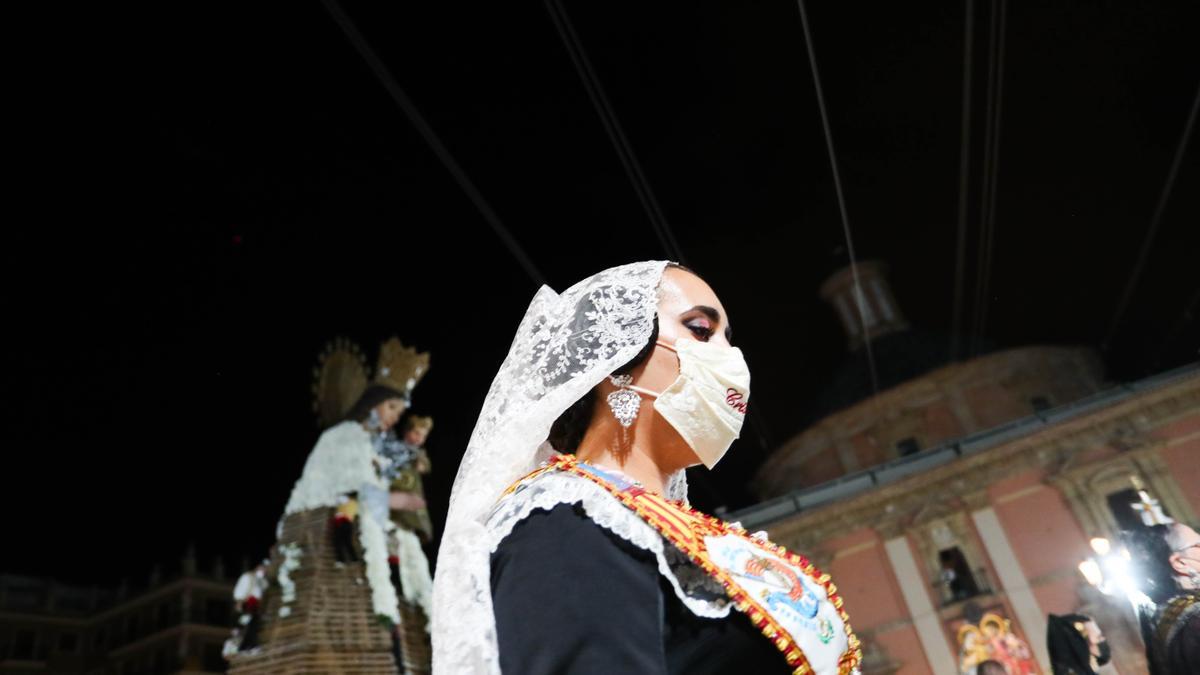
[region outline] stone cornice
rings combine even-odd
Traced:
[[[807,510],[761,526],[770,528],[772,539],[794,547],[812,548],[817,543],[863,527],[872,527],[886,538],[955,510],[976,509],[987,504],[986,488],[997,481],[1028,469],[1042,469],[1050,478],[1078,467],[1080,452],[1105,445],[1122,454],[1140,450],[1154,451],[1166,442],[1151,438],[1148,433],[1200,408],[1200,375],[1193,375],[1051,426],[1046,426],[973,455],[969,455],[850,498]]]

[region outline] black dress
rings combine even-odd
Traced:
[[[696,616],[682,603],[659,571],[654,555],[627,542],[591,521],[579,505],[561,504],[548,511],[535,511],[515,526],[491,557],[491,580],[501,671],[523,675],[615,673],[658,674],[677,673],[791,673],[782,655],[743,614],[732,608],[727,618],[713,619]]]
[[[1147,654],[1152,675],[1193,675],[1200,672],[1200,592],[1193,591],[1180,594],[1161,604],[1143,628],[1148,628],[1147,643]]]

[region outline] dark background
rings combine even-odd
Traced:
[[[0,571],[52,576],[73,583],[113,583],[174,562],[192,540],[205,561],[265,555],[285,500],[319,431],[310,412],[311,369],[322,345],[337,334],[352,337],[371,353],[391,334],[432,353],[432,370],[415,393],[415,411],[435,416],[429,494],[436,523],[489,381],[535,288],[381,86],[318,1],[283,3],[168,3],[132,9],[54,7],[41,15],[14,15],[6,30],[15,49],[9,92],[10,197],[3,257],[6,354],[3,489],[7,533]],[[840,327],[815,288],[839,263],[842,231],[796,3],[569,3],[567,9],[687,259],[721,294],[753,372],[757,422],[711,477],[695,477],[694,501],[707,509],[751,503],[745,484],[769,449],[801,430],[847,353]],[[1040,7],[1013,2],[1008,11],[995,235],[985,334],[996,348],[1042,343],[1101,346],[1141,247],[1200,81],[1200,12],[1193,2],[1077,2]],[[542,3],[377,3],[346,0],[348,12],[551,285],[559,289],[612,264],[668,256],[657,240]],[[859,258],[887,260],[898,302],[916,327],[945,341],[967,330],[975,311],[989,2],[976,2],[972,184],[962,322],[953,326],[963,55],[964,3],[811,3],[810,19]],[[1196,359],[1199,172],[1194,137],[1129,309],[1103,354],[1111,380],[1130,380]]]

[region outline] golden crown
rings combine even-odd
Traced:
[[[385,386],[408,397],[429,368],[430,356],[428,352],[420,353],[413,347],[405,347],[397,337],[393,337],[381,344],[374,384]]]

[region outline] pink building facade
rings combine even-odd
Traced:
[[[1050,672],[1045,643],[1046,615],[1078,612],[1093,615],[1107,635],[1115,658],[1105,671],[1131,675],[1146,672],[1143,650],[1128,603],[1098,594],[1077,572],[1078,563],[1090,555],[1089,538],[1100,536],[1116,541],[1137,499],[1130,477],[1140,480],[1173,518],[1193,524],[1200,509],[1200,367],[1186,368],[1127,386],[1104,388],[1095,359],[1086,350],[1032,348],[1000,353],[941,368],[827,417],[781,447],[763,467],[757,486],[765,502],[736,516],[750,529],[768,529],[773,540],[807,554],[835,579],[866,652],[865,672],[950,675],[971,672],[972,656],[1002,623],[1008,629],[1012,672]]]

